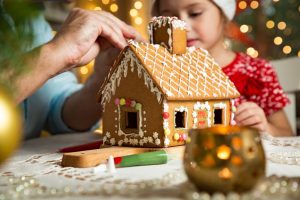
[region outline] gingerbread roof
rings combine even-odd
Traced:
[[[180,55],[171,54],[165,47],[156,44],[140,43],[131,40],[128,47],[124,49],[101,89],[102,98],[102,103],[109,101],[120,81],[130,69],[133,71],[133,66],[137,67],[136,71],[142,79],[144,77],[146,84],[151,91],[155,92],[159,101],[161,101],[163,96],[168,100],[201,100],[224,99],[237,98],[239,94],[234,85],[223,72],[206,50],[192,47],[187,49],[187,53]],[[146,83],[150,79],[152,79],[150,83]],[[132,65],[134,61],[136,65]]]

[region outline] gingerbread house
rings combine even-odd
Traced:
[[[121,52],[99,92],[100,100],[104,110],[103,117],[103,130],[105,143],[113,145],[126,146],[153,147],[164,147],[180,145],[184,144],[187,137],[188,129],[208,127],[218,124],[229,125],[233,118],[234,112],[233,99],[240,95],[233,84],[206,50],[186,47],[186,38],[185,23],[173,17],[158,17],[151,20],[149,26],[151,43],[142,43],[130,41],[128,46]]]

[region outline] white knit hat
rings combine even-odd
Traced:
[[[213,2],[215,2],[224,13],[226,17],[230,20],[232,20],[235,14],[236,8],[236,1],[234,0],[213,0]]]
[[[223,12],[226,17],[230,20],[232,20],[235,14],[236,8],[236,0],[212,0]],[[153,4],[151,14],[153,15],[157,15],[158,6],[157,2],[159,2],[156,0],[152,0]]]

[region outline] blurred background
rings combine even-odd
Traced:
[[[272,61],[287,58],[300,58],[300,0],[237,0],[237,11],[234,19],[230,26],[226,43],[231,48],[237,51],[241,51],[246,53],[253,57],[261,57]],[[74,7],[79,7],[92,10],[104,10],[110,12],[134,27],[147,39],[147,24],[150,19],[150,14],[151,0],[68,0],[70,3],[62,3],[65,1],[52,1],[44,1],[45,9],[45,15],[55,31],[59,30],[61,24],[67,16],[69,11]],[[86,66],[76,69],[75,72],[81,82],[84,82],[93,70],[93,62]],[[296,111],[298,134],[300,131],[300,104],[295,105]],[[300,102],[300,93],[293,91],[295,97],[293,102]],[[279,77],[282,85],[282,81],[288,82]]]
[[[235,18],[230,26],[229,39],[227,43],[232,49],[245,52],[253,57],[262,57],[271,60],[275,60],[287,57],[295,56],[300,57],[300,28],[299,24],[300,20],[300,0],[237,0],[237,10]],[[69,11],[74,7],[79,7],[92,10],[104,10],[110,12],[116,16],[130,24],[147,37],[147,24],[150,18],[150,14],[151,0],[75,0],[71,3],[63,3],[63,1],[45,1],[45,14],[54,30],[59,30],[61,24],[67,16]],[[85,81],[92,71],[93,65],[91,64],[81,68],[76,72],[81,81]]]

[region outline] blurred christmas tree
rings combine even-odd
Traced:
[[[230,31],[232,36],[241,42],[232,47],[236,50],[244,51],[254,57],[262,57],[270,59],[279,59],[284,57],[295,56],[300,57],[300,28],[299,24],[300,20],[300,0],[237,0],[237,14],[234,20],[235,24],[231,25]]]
[[[29,48],[32,42],[34,36],[32,30],[28,26],[27,22],[28,18],[33,17],[37,14],[36,6],[29,1],[25,0],[11,0],[3,1],[5,0],[0,0],[0,84],[2,85],[11,86],[11,82],[27,68],[22,61],[25,50]]]

